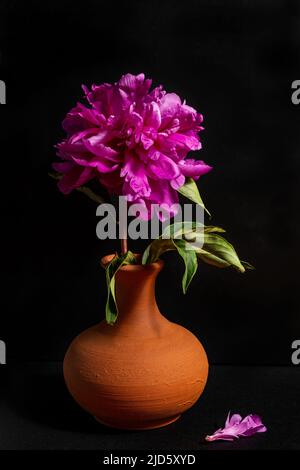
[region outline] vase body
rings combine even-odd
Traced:
[[[167,320],[159,311],[155,298],[155,280],[163,265],[161,261],[148,265],[128,265],[121,268],[116,275],[116,296],[119,313],[118,319],[114,326],[110,326],[104,321],[80,334],[71,344],[64,359],[64,375],[67,387],[74,398],[81,406],[103,424],[122,429],[151,429],[166,425],[174,421],[197,401],[205,386],[208,373],[208,361],[202,345],[194,335],[184,328]],[[101,263],[106,264],[111,258],[106,256]]]

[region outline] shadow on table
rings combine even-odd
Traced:
[[[20,365],[13,367],[10,373],[8,401],[12,408],[25,417],[50,427],[60,429],[93,434],[120,434],[121,431],[106,427],[95,421],[95,419],[79,407],[72,398],[66,388],[63,377],[62,368],[60,364],[44,365]]]

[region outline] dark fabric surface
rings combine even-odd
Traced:
[[[300,367],[259,367],[215,366],[211,367],[208,384],[204,393],[196,405],[177,422],[165,428],[150,431],[134,432],[126,432],[103,427],[78,407],[69,395],[64,385],[61,363],[31,363],[0,367],[0,450],[27,449],[53,449],[134,450],[213,450],[300,449],[300,406],[299,402],[300,390]],[[249,438],[245,438],[233,443],[220,442],[207,444],[203,440],[206,434],[210,434],[223,424],[229,410],[242,414],[259,413],[268,428],[268,432]]]

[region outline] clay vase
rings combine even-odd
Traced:
[[[195,336],[185,328],[167,320],[159,311],[155,297],[155,281],[164,264],[162,260],[149,265],[126,265],[116,273],[116,293],[119,315],[116,324],[111,326],[104,321],[80,334],[71,344],[64,359],[64,376],[68,389],[79,405],[91,414],[100,422],[111,427],[134,430],[159,428],[175,421],[198,400],[205,386],[208,374],[208,363],[206,354],[201,344]],[[102,258],[102,265],[107,264],[113,256]]]

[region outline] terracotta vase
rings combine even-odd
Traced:
[[[104,321],[80,334],[71,344],[66,354],[64,362],[64,376],[68,389],[78,404],[105,425],[122,429],[150,429],[164,426],[175,421],[198,400],[205,386],[208,374],[208,363],[206,354],[201,344],[195,336],[185,328],[169,321],[159,312],[155,297],[155,281],[164,264],[161,260],[150,265],[128,265],[121,268],[116,274],[116,297],[120,316],[114,326],[110,326]],[[113,256],[109,256],[102,259],[102,264],[106,265]]]

